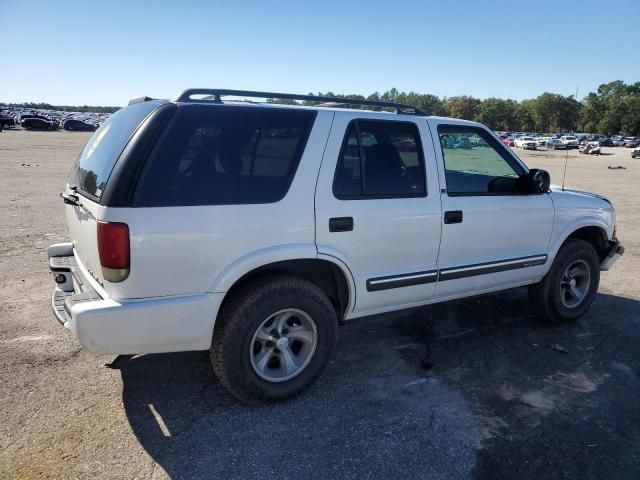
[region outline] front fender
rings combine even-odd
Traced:
[[[549,249],[549,260],[547,263],[547,271],[550,269],[557,254],[560,249],[565,242],[573,233],[582,228],[589,227],[596,227],[602,230],[609,240],[611,238],[611,234],[609,231],[609,225],[601,216],[591,215],[586,217],[582,217],[564,225],[552,236],[552,240]]]

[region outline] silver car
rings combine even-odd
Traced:
[[[551,138],[553,139],[549,139],[546,143],[546,148],[556,150],[561,149],[567,149],[567,144],[559,139],[555,138]]]

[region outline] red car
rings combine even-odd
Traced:
[[[503,144],[504,144],[507,146],[511,147],[515,146],[514,139],[510,137],[507,137],[502,139]]]

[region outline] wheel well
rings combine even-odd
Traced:
[[[277,273],[286,274],[301,277],[315,284],[325,293],[332,303],[339,320],[343,318],[349,303],[349,287],[344,273],[338,266],[328,260],[310,259],[298,259],[272,263],[259,267],[244,275],[234,283],[225,296],[223,303],[233,296],[236,291],[244,285],[262,275]]]
[[[606,257],[608,244],[606,232],[602,228],[594,226],[587,226],[579,229],[573,232],[565,241],[566,242],[571,239],[581,239],[593,245],[601,261]]]

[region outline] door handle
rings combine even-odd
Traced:
[[[444,223],[447,224],[462,223],[463,219],[463,212],[460,210],[454,210],[452,211],[446,211],[444,215]]]
[[[344,232],[353,230],[354,222],[352,217],[335,217],[329,219],[329,232]]]

